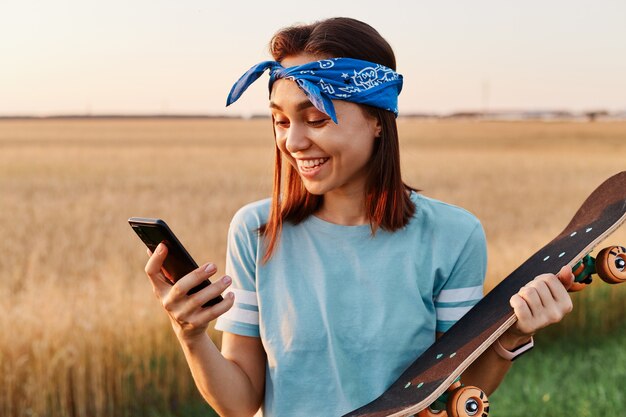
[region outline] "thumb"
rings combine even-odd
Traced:
[[[160,243],[156,248],[154,253],[150,257],[145,267],[145,271],[149,278],[153,286],[155,293],[160,297],[164,296],[169,290],[173,283],[163,272],[162,266],[168,252],[166,244]]]

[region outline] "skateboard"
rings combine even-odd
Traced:
[[[626,282],[626,249],[618,247],[607,248],[599,253],[595,260],[589,254],[594,247],[616,230],[626,219],[626,170],[609,178],[594,190],[584,202],[565,229],[555,238],[532,256],[495,287],[463,317],[412,363],[398,379],[377,399],[345,415],[344,417],[367,417],[390,416],[404,417],[414,415],[421,417],[466,417],[473,416],[486,417],[489,412],[489,403],[484,393],[477,387],[464,387],[459,380],[461,373],[507,330],[517,321],[509,302],[510,298],[535,277],[544,273],[557,273],[563,265],[572,265],[576,283],[572,289],[580,290],[589,284],[592,274],[597,273],[604,280],[610,283]]]

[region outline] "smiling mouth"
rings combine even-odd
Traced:
[[[300,170],[304,172],[311,171],[321,166],[327,162],[330,158],[319,158],[315,159],[308,159],[304,160],[300,159],[297,160],[297,165]]]

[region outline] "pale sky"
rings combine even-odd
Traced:
[[[399,71],[406,81],[400,100],[400,113],[428,112],[445,113],[464,110],[561,109],[576,111],[595,109],[626,111],[626,0],[545,0],[505,1],[501,0],[429,1],[355,1],[127,0],[0,0],[0,115],[104,114],[109,113],[142,114],[154,113],[235,115],[267,112],[267,75],[257,82],[228,110],[223,106],[231,85],[252,65],[269,58],[266,46],[272,34],[283,26],[335,16],[349,16],[365,21],[377,29],[395,49]]]

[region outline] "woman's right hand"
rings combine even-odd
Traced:
[[[218,281],[191,295],[187,295],[188,291],[215,274],[217,269],[214,264],[208,263],[189,273],[174,284],[163,273],[162,266],[167,254],[167,247],[162,243],[157,246],[154,253],[148,252],[150,258],[145,267],[145,271],[151,281],[155,295],[159,299],[170,318],[172,325],[177,336],[181,341],[186,340],[190,341],[200,336],[205,335],[210,321],[215,319],[230,309],[234,302],[234,293],[228,293],[221,302],[206,308],[201,307],[206,302],[220,295],[232,282],[231,277],[225,276]]]

